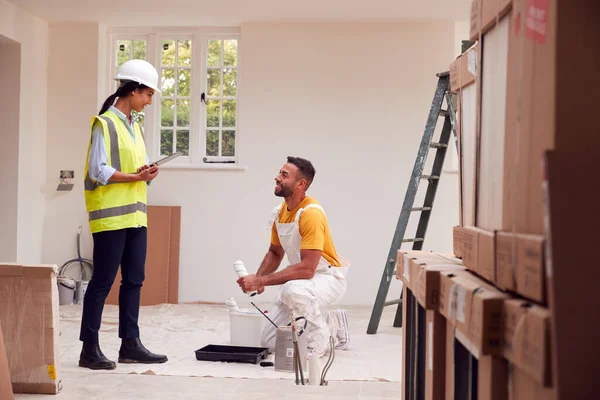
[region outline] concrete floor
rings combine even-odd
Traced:
[[[368,400],[400,398],[400,382],[378,382],[340,381],[330,382],[327,387],[297,386],[290,380],[181,377],[183,376],[157,376],[125,374],[99,374],[83,371],[66,375],[63,380],[64,388],[58,396],[42,395],[14,395],[17,400],[34,400],[43,399],[80,400],[139,399],[151,400],[156,399],[241,399],[249,400],[260,399],[295,399],[299,400],[312,399],[355,399]]]
[[[210,305],[162,305],[154,307],[142,307],[140,315],[140,327],[144,341],[151,350],[168,354],[170,362],[160,365],[119,365],[114,371],[91,371],[76,366],[81,344],[77,341],[81,309],[77,306],[61,306],[61,375],[62,389],[58,396],[20,394],[14,396],[16,400],[45,399],[146,399],[255,399],[274,398],[297,399],[316,398],[337,399],[387,399],[400,397],[401,357],[401,329],[392,327],[395,308],[386,307],[377,335],[366,335],[366,329],[371,311],[371,307],[353,307],[348,309],[351,338],[350,350],[336,352],[336,359],[327,377],[329,386],[295,386],[293,373],[277,372],[271,367],[263,368],[257,365],[200,361],[195,360],[193,350],[202,344],[229,344],[229,317],[225,307]],[[103,350],[109,358],[116,359],[119,341],[117,336],[118,322],[118,308],[108,305],[104,313],[100,339]]]

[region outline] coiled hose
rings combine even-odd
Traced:
[[[78,266],[80,274],[81,280],[85,281],[89,281],[91,279],[93,272],[93,262],[92,260],[81,257],[81,248],[80,244],[82,231],[82,227],[79,226],[76,238],[77,258],[69,260],[60,267],[58,271],[59,276],[71,276],[66,275],[67,270],[73,266]]]

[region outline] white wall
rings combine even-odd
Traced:
[[[222,301],[233,295],[242,300],[231,264],[241,258],[250,270],[256,269],[268,247],[269,233],[264,227],[271,210],[280,200],[273,195],[273,178],[288,155],[303,156],[313,161],[318,173],[308,194],[320,200],[326,209],[337,250],[353,261],[345,304],[371,305],[374,299],[437,81],[435,73],[447,70],[455,50],[453,22],[420,23],[246,24],[242,25],[239,154],[246,171],[183,170],[163,169],[149,191],[149,203],[153,205],[182,205],[182,216],[180,282],[180,301]],[[49,119],[48,182],[55,176],[60,168],[76,170],[77,182],[73,192],[65,195],[48,195],[48,208],[55,216],[46,218],[44,260],[60,264],[73,256],[75,231],[80,224],[87,228],[81,182],[90,118],[96,111],[97,87],[77,75],[78,89],[60,87],[68,78],[60,69],[64,64],[73,65],[71,53],[59,58],[74,43],[64,44],[59,39],[65,37],[67,26],[52,24],[50,31],[50,86],[49,105],[53,116]],[[456,173],[443,176],[425,246],[440,251],[452,251],[452,226],[458,222],[458,195]],[[97,81],[97,62],[90,59],[100,51],[92,46],[99,40],[90,26],[69,39],[92,47],[78,57],[87,78]],[[58,119],[69,115],[71,126],[59,126]],[[399,284],[394,282],[390,296],[399,296]],[[261,296],[261,301],[272,298],[273,289]],[[85,256],[91,256],[89,241],[84,246]]]
[[[18,176],[17,172],[19,149],[19,121],[21,65],[21,47],[19,43],[0,36],[0,86],[2,93],[0,100],[0,139],[2,143],[0,147],[0,171],[6,171],[0,175],[0,186],[2,194],[0,198],[0,261],[15,262],[17,258],[17,248]]]
[[[90,120],[98,111],[98,56],[99,31],[97,23],[50,23],[49,27],[48,100],[48,137],[46,181],[47,195],[46,213],[44,223],[44,235],[45,241],[43,251],[44,260],[60,265],[76,256],[75,237],[80,224],[86,233],[82,241],[89,247],[90,239],[83,193],[83,178],[87,148],[90,138]],[[74,188],[71,192],[56,191],[60,170],[75,170]],[[91,258],[91,252],[86,255]]]
[[[42,256],[42,226],[45,204],[45,187],[46,113],[46,89],[47,23],[4,0],[0,0],[0,35],[17,42],[21,44],[21,65],[19,133],[18,154],[18,169],[16,164],[9,170],[2,173],[18,176],[17,245],[16,260],[23,263],[40,263]]]

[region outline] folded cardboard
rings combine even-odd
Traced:
[[[425,400],[436,400],[444,398],[445,384],[445,361],[446,353],[445,349],[446,333],[446,320],[438,311],[428,310],[426,313],[426,375]]]
[[[591,181],[590,175],[598,166],[598,151],[586,144],[585,149],[576,152],[550,151],[545,155],[544,163],[546,174],[545,214],[548,229],[546,274],[548,279],[548,303],[552,314],[551,327],[553,382],[557,382],[558,399],[577,399],[598,398],[600,362],[600,321],[598,314],[600,307],[599,285],[600,279],[600,269],[598,265],[598,228],[600,224],[600,214],[593,210],[581,216],[576,215],[577,201],[594,201],[598,194],[598,186]],[[581,2],[582,14],[590,10],[591,2]],[[582,24],[592,23],[586,19]]]
[[[481,66],[479,74],[481,91],[477,106],[480,124],[477,137],[476,154],[476,226],[483,229],[490,231],[503,229],[504,172],[505,132],[508,55],[508,39],[511,19],[512,15],[507,15],[492,29],[482,36]]]
[[[520,368],[543,386],[551,386],[550,332],[550,310],[534,305],[526,301],[517,299],[512,299],[504,302],[504,356],[512,363]]]
[[[141,292],[140,305],[154,305],[166,303],[178,304],[180,243],[181,206],[147,206],[148,224],[148,239],[146,259],[145,278]],[[118,305],[120,283],[121,279],[116,278],[106,300],[106,304]],[[121,273],[119,268],[118,277]]]
[[[14,399],[11,382],[8,364],[4,342],[2,332],[2,328],[0,323],[0,399],[6,400],[10,400]]]
[[[510,395],[509,400],[556,400],[558,399],[556,386],[550,387],[545,387],[541,384],[533,379],[530,375],[520,369],[518,366],[510,365],[509,368],[509,389]],[[595,393],[593,387],[582,388],[582,392],[587,391],[590,396],[583,397],[571,396],[564,397],[567,399],[574,399],[583,398],[588,399],[595,398],[597,391]]]
[[[474,227],[463,227],[457,226],[453,228],[453,250],[456,257],[461,258],[465,267],[491,282],[495,282],[496,278],[495,245],[495,232],[490,232]]]
[[[470,40],[478,40],[482,34],[483,35],[493,28],[495,24],[505,16],[511,9],[513,1],[511,0],[475,0],[471,2],[470,29]]]
[[[486,355],[503,355],[503,322],[502,318],[503,308],[503,302],[510,297],[468,271],[441,271],[440,276],[440,289],[439,312],[456,326],[457,330],[460,334],[464,345],[468,347],[469,351],[477,357],[481,354]]]
[[[1,264],[0,269],[0,324],[2,328],[13,390],[13,393],[56,394],[60,389],[59,342],[59,312],[58,291],[55,265],[31,265]]]
[[[515,234],[508,232],[496,232],[496,284],[506,290],[513,291],[524,297],[542,304],[546,304],[546,285],[544,253],[544,237],[539,235]]]
[[[428,310],[438,310],[439,304],[439,293],[440,271],[460,271],[465,269],[460,260],[454,257],[434,253],[435,256],[430,255],[424,258],[416,257],[409,260],[412,281],[409,286],[412,290],[417,300],[421,306]]]
[[[455,334],[456,330],[450,321],[446,321],[445,344],[446,361],[445,366],[445,396],[438,398],[448,400],[460,400],[470,398],[476,398],[480,400],[508,400],[509,380],[508,362],[504,358],[488,355],[475,355],[470,353]]]
[[[475,82],[477,62],[477,44],[474,45],[454,60],[450,65],[450,88],[452,92],[458,93],[461,89],[466,87]]]
[[[451,90],[457,94],[457,123],[459,162],[459,204],[460,212],[459,216],[461,226],[470,226],[475,224],[475,191],[475,151],[477,127],[477,114],[476,110],[477,90],[476,80],[478,67],[478,44],[476,43],[450,64],[450,80]]]

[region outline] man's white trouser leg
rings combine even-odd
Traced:
[[[293,313],[295,318],[302,316],[308,321],[306,334],[308,348],[315,352],[325,351],[331,333],[325,320],[324,310],[339,301],[345,292],[346,282],[344,275],[335,271],[317,272],[311,280],[293,280],[282,285],[278,300],[276,302],[276,306],[270,314],[270,318],[279,326],[287,325],[290,321],[290,309]],[[266,324],[263,333],[263,347],[275,348],[276,328],[270,324]]]

